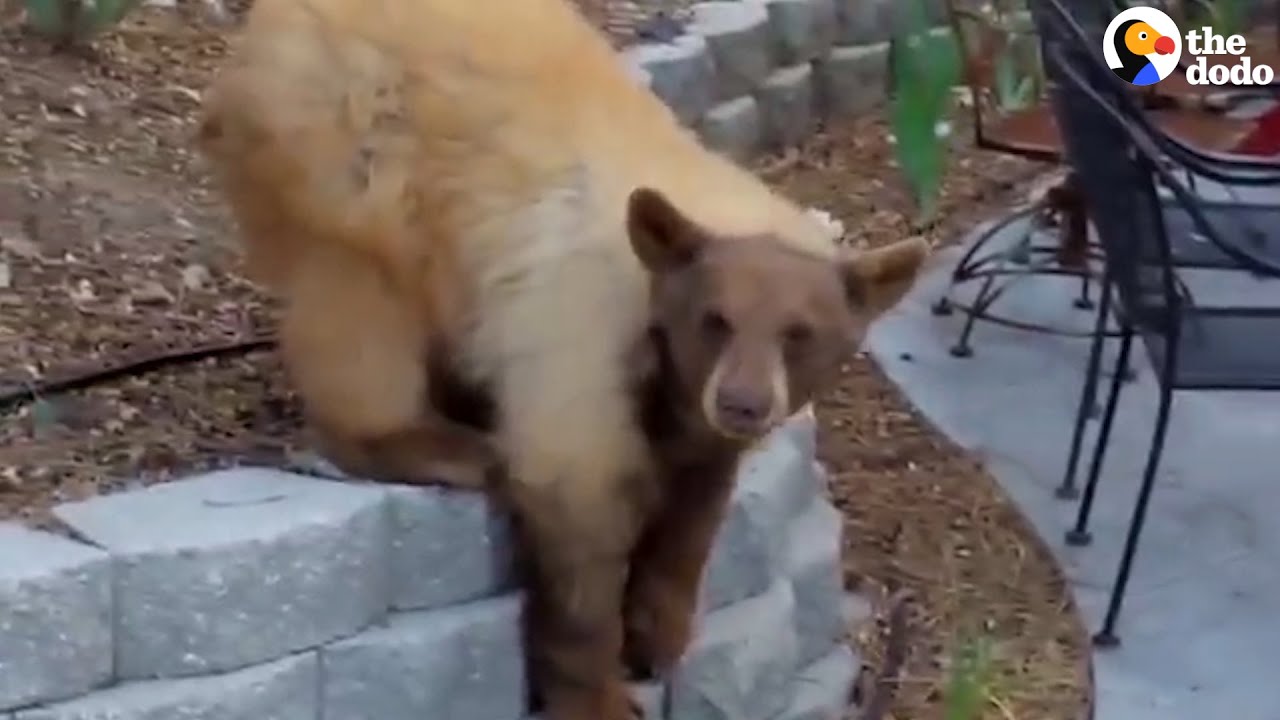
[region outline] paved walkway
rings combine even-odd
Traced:
[[[1096,652],[1097,720],[1280,720],[1280,625],[1274,618],[1280,603],[1280,393],[1184,393],[1176,394],[1168,444],[1120,626],[1121,648]],[[866,346],[919,409],[955,441],[979,455],[1057,554],[1091,632],[1099,627],[1150,440],[1156,400],[1153,375],[1140,344],[1134,344],[1138,380],[1124,389],[1094,514],[1094,544],[1072,549],[1062,539],[1074,516],[1075,502],[1055,499],[1053,491],[1063,472],[1089,341],[1010,330],[980,322],[973,336],[974,356],[960,360],[949,354],[963,316],[937,317],[930,312],[961,249],[943,253],[902,304],[873,327]],[[999,307],[1027,320],[1052,320],[1085,330],[1093,314],[1072,308],[1075,284],[1039,276],[1011,289]],[[1229,293],[1268,294],[1280,305],[1280,283],[1226,284],[1213,277],[1198,277],[1190,283],[1202,305]],[[1090,451],[1098,422],[1091,422],[1084,452]],[[1109,368],[1113,344],[1103,357]]]

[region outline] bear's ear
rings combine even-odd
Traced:
[[[693,260],[705,240],[705,232],[675,207],[665,195],[656,189],[641,187],[634,190],[629,196],[627,212],[627,230],[634,252],[649,271],[658,272],[673,270]]]
[[[905,239],[883,246],[867,250],[843,250],[839,262],[851,310],[858,314],[874,318],[897,303],[911,287],[930,252],[930,246],[925,239],[917,237]]]

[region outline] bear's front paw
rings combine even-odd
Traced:
[[[624,660],[633,679],[643,681],[653,680],[668,673],[678,664],[690,641],[693,616],[695,609],[693,602],[683,602],[669,594],[665,596],[635,597],[627,612],[624,652]]]

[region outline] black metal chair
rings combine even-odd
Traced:
[[[1131,93],[1131,87],[1112,74],[1101,56],[1094,51],[1101,41],[1101,29],[1109,18],[1105,12],[1090,17],[1088,4],[1073,6],[1072,13],[1091,19],[1096,32],[1092,36],[1078,24],[1063,25],[1060,30],[1080,52],[1078,59],[1086,63],[1096,87],[1109,87],[1112,98],[1127,108],[1130,118],[1155,141],[1164,157],[1166,169],[1181,174],[1188,187],[1194,191],[1199,176],[1216,181],[1230,194],[1240,187],[1280,186],[1280,163],[1271,160],[1207,150],[1187,143],[1184,139],[1170,134],[1143,109]],[[1233,236],[1248,238],[1252,247],[1269,257],[1280,257],[1280,239],[1268,229],[1280,226],[1280,209],[1232,201],[1202,202],[1201,209],[1219,224],[1234,228]],[[1219,269],[1234,267],[1233,261],[1200,236],[1184,211],[1175,204],[1165,208],[1165,218],[1175,265],[1186,268]],[[1086,379],[1085,391],[1076,419],[1068,462],[1056,495],[1065,499],[1076,498],[1079,492],[1075,482],[1086,421],[1098,414],[1095,399],[1098,374],[1092,371]],[[1094,330],[1089,366],[1096,367],[1102,344],[1102,330]],[[1101,323],[1107,314],[1101,311],[1097,322]]]
[[[1113,310],[1122,330],[1116,368],[1127,367],[1136,337],[1141,339],[1156,370],[1159,398],[1152,439],[1102,628],[1093,638],[1102,647],[1118,644],[1115,631],[1163,452],[1173,393],[1179,390],[1280,390],[1280,345],[1258,344],[1257,337],[1280,337],[1280,306],[1200,306],[1178,275],[1188,266],[1211,267],[1280,279],[1280,254],[1275,251],[1276,238],[1242,237],[1241,227],[1250,221],[1237,205],[1207,209],[1175,172],[1173,165],[1197,165],[1195,155],[1178,156],[1177,144],[1149,125],[1133,97],[1105,78],[1113,73],[1098,71],[1098,46],[1077,20],[1080,4],[1067,11],[1060,0],[1032,0],[1033,16],[1040,30],[1046,70],[1054,86],[1050,91],[1069,161],[1079,175],[1105,261],[1098,319],[1099,329]],[[1085,545],[1089,540],[1088,523],[1123,383],[1113,374],[1090,470],[1074,527],[1068,534],[1068,542]],[[1194,233],[1206,246],[1199,263],[1181,264],[1171,241],[1172,232]],[[1081,415],[1100,366],[1101,335],[1096,333],[1082,394]],[[1174,208],[1167,207],[1157,193],[1157,181],[1173,194]],[[1084,16],[1084,25],[1094,25],[1101,19]],[[1223,170],[1205,165],[1194,172]]]
[[[1024,330],[1087,338],[1090,332],[1043,326],[1013,318],[994,310],[997,302],[1014,283],[1034,276],[1063,275],[1079,278],[1078,309],[1094,309],[1090,294],[1090,265],[1101,257],[1087,239],[1087,222],[1072,177],[1065,177],[1041,197],[998,220],[973,239],[953,269],[948,290],[932,304],[936,315],[965,314],[963,325],[950,353],[958,358],[972,355],[971,337],[977,320]],[[1061,143],[1054,119],[1040,91],[1041,71],[1034,29],[1008,2],[985,3],[974,0],[945,0],[946,15],[956,43],[966,83],[975,147],[1047,164],[1061,164]],[[1001,64],[1030,83],[1032,94],[1020,106],[1005,107],[1001,101],[999,77]],[[1025,221],[1028,225],[1008,247],[991,248],[988,244],[1012,224]],[[959,300],[952,291],[955,287],[980,280],[973,300]],[[1056,226],[1060,237],[1050,242],[1038,241],[1043,231]]]

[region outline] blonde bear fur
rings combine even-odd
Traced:
[[[249,271],[284,300],[280,348],[309,420],[333,458],[349,471],[387,480],[480,487],[499,474],[524,524],[534,561],[531,664],[551,720],[620,720],[631,711],[620,677],[622,589],[628,556],[663,502],[662,461],[635,411],[636,349],[647,341],[653,275],[662,263],[642,263],[637,250],[647,228],[706,228],[721,237],[773,237],[802,254],[835,264],[836,251],[826,227],[727,159],[706,151],[657,97],[638,85],[604,38],[564,0],[256,0],[234,56],[208,91],[201,143],[240,224]],[[490,389],[499,417],[492,437],[427,408],[429,363],[442,363],[467,382]],[[700,520],[696,551],[658,550],[695,579],[727,491],[717,491]],[[687,601],[666,624],[676,623],[663,664],[687,642]],[[869,258],[858,271],[872,286],[884,258]],[[776,424],[795,404],[775,401],[767,423]],[[892,276],[910,277],[919,261],[914,255]],[[774,361],[771,384],[787,381]]]

